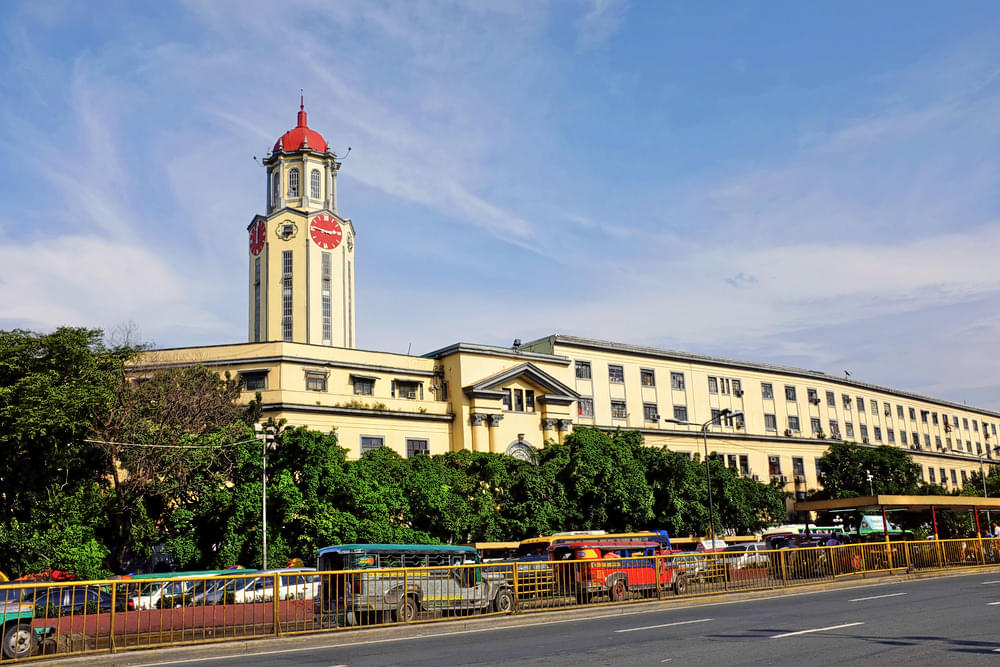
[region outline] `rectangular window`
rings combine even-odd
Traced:
[[[888,429],[887,430],[887,434],[888,442],[892,444],[896,443],[895,442],[895,433],[894,429],[890,428]]]
[[[645,403],[643,407],[644,411],[644,420],[648,422],[655,422],[659,420],[658,410],[656,404]]]
[[[948,450],[952,450],[953,448],[952,438],[951,437],[947,437],[945,441],[946,443],[946,447]]]
[[[973,420],[972,423],[973,427],[973,431],[978,432],[978,424],[977,420]]]
[[[726,463],[728,468],[734,472],[738,474],[738,460],[737,455],[731,454],[726,456]]]
[[[836,407],[835,397],[835,393],[832,391],[826,391],[826,399],[828,407]]]
[[[818,418],[810,418],[811,426],[811,432],[814,434],[818,434],[822,433],[821,420]]]
[[[864,401],[863,397],[858,397],[856,398],[856,402],[859,413],[864,411],[865,407]]]
[[[977,454],[982,454],[982,448],[981,443],[977,441],[976,444],[976,448]]]
[[[525,407],[526,411],[531,412],[535,412],[535,394],[534,390],[525,390]]]
[[[880,426],[874,426],[873,431],[874,437],[876,442],[882,442],[882,432]]]
[[[254,295],[254,342],[259,342],[261,339],[261,260],[258,256],[254,261],[254,285],[253,289]]]
[[[684,390],[685,388],[684,376],[683,373],[675,372],[671,372],[671,383],[672,389],[677,390]]]
[[[938,450],[942,450],[942,441],[941,436],[937,435],[935,437],[935,445]]]
[[[967,440],[966,443],[966,447],[967,451],[972,452],[972,445],[971,441]]]
[[[953,425],[956,429],[959,425],[959,418],[957,415],[953,415]]]
[[[619,365],[608,365],[609,377],[609,382],[619,384],[624,383],[624,378],[623,367]]]
[[[577,400],[578,406],[578,415],[584,417],[593,417],[594,413],[593,402],[593,398],[580,398]]]
[[[904,409],[902,405],[897,405],[897,417],[900,419],[904,419]]]
[[[932,420],[932,424],[936,426],[939,422],[938,419],[938,415],[936,412],[932,412],[931,415]]]
[[[327,385],[327,377],[326,373],[321,372],[307,371],[305,375],[305,387],[307,391],[312,391],[325,392]]]
[[[872,399],[871,404],[871,411],[872,415],[878,415],[878,401]]]
[[[911,433],[912,438],[912,442],[914,446],[916,446],[919,450],[920,444],[920,440],[919,435],[916,431]]]
[[[429,449],[428,440],[424,439],[408,439],[406,440],[407,458],[408,458],[418,455],[429,455]]]
[[[900,433],[900,438],[901,444],[906,445],[908,444],[908,439],[907,432],[901,430]]]
[[[397,381],[396,386],[398,390],[399,398],[415,400],[423,400],[421,383],[410,381]],[[508,396],[508,403],[509,401],[509,394]]]
[[[855,435],[853,424],[852,422],[846,422],[845,427],[846,437],[853,439]]]
[[[809,402],[818,405],[819,401],[818,390],[813,388],[807,388],[807,397]]]
[[[842,401],[843,405],[846,410],[851,410],[852,404],[851,397],[846,394],[842,394]]]
[[[958,481],[956,471],[955,469],[951,469],[950,472],[952,485],[956,486],[958,485]]]
[[[817,480],[822,482],[823,475],[821,467],[821,459],[817,457],[814,460],[815,471]]]
[[[925,433],[924,438],[924,443],[926,447],[926,448],[930,449],[931,448],[931,444],[930,435]]]
[[[590,362],[582,361],[576,361],[575,364],[576,379],[582,379],[589,380],[592,378],[591,371],[591,366]]]
[[[361,453],[363,456],[366,452],[381,448],[384,444],[384,440],[382,436],[361,436],[360,445]]]
[[[797,477],[805,478],[804,459],[801,457],[792,457],[793,470],[793,474]]]
[[[510,388],[500,390],[502,393],[502,398],[501,396],[503,410],[508,411],[512,411],[512,393]]]
[[[323,252],[321,256],[321,310],[322,344],[327,345],[332,345],[332,257],[330,252]]]
[[[860,428],[860,432],[863,442],[868,442],[868,430],[867,425],[861,423]]]
[[[741,475],[750,475],[749,460],[748,455],[739,455],[739,469]]]
[[[832,436],[840,437],[839,424],[837,420],[830,420],[829,423],[830,432]]]
[[[764,417],[765,429],[771,431],[777,431],[776,415],[772,414],[765,414]]]
[[[940,478],[940,482],[943,486],[947,484],[947,478],[946,469],[942,467],[940,469],[939,467]]]
[[[730,394],[729,388],[730,382],[729,384],[729,379],[725,378],[719,378],[719,387],[720,393],[725,394]]]
[[[936,480],[935,469],[931,467],[928,467],[928,479],[931,484],[935,484]]]
[[[716,377],[710,376],[708,378],[708,389],[709,393],[718,393],[718,382]]]
[[[319,169],[313,169],[311,172],[311,182],[310,195],[312,199],[320,199],[321,195],[321,175]]]
[[[291,341],[293,337],[293,293],[292,262],[293,256],[292,251],[282,251],[282,337],[284,341]]]
[[[796,432],[800,432],[799,422],[799,418],[796,416],[787,416],[787,422],[789,430]]]
[[[619,401],[613,400],[611,403],[611,416],[615,419],[627,419],[626,405],[625,401]]]
[[[721,425],[721,410],[717,409],[711,409],[711,415],[712,425]]]
[[[733,393],[737,398],[742,397],[742,390],[741,381],[738,379],[732,379],[732,387]]]
[[[779,456],[768,456],[769,474],[771,476],[780,476],[781,473],[780,458]]]
[[[522,389],[513,389],[514,411],[520,412],[524,412],[524,398]]]
[[[771,383],[766,383],[762,382],[761,387],[762,399],[773,400],[773,387]]]
[[[928,422],[928,419],[929,411],[925,410],[921,410],[921,422],[925,424],[929,423]]]
[[[267,389],[267,377],[268,373],[265,371],[250,372],[240,373],[240,378],[242,381],[244,391],[261,391]]]
[[[789,385],[785,385],[785,395],[787,401],[796,401],[796,387]]]
[[[640,374],[641,386],[654,387],[655,385],[655,372],[651,369],[640,369]]]
[[[688,421],[688,414],[686,406],[674,405],[673,410],[674,419],[680,421]]]
[[[969,428],[969,421],[967,418],[963,418],[963,428],[966,430],[970,429]]]
[[[373,395],[375,382],[374,378],[352,377],[353,393],[356,395]]]
[[[909,413],[909,419],[914,420],[916,419],[916,413],[914,408],[910,407],[908,411]]]

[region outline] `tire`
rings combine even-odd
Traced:
[[[499,591],[492,602],[492,611],[500,613],[509,613],[513,612],[514,604],[514,599],[512,593],[509,589],[504,588]]]
[[[22,623],[11,623],[3,630],[3,657],[11,659],[27,657],[32,652],[33,644],[33,632],[30,624]]]
[[[674,595],[678,596],[682,595],[686,593],[688,584],[686,576],[682,575],[678,575],[675,579],[673,583],[673,591]]]
[[[395,610],[393,610],[392,619],[395,622],[402,622],[407,623],[415,620],[419,611],[417,601],[411,596],[406,596],[401,598]]]
[[[612,602],[619,602],[625,600],[627,593],[627,589],[625,581],[622,579],[616,579],[611,585],[609,589],[609,596]]]

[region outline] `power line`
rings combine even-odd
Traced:
[[[113,445],[128,447],[163,448],[182,449],[211,449],[232,447],[257,441],[254,439],[250,439],[233,443],[214,445],[178,445],[156,444],[113,442],[89,439],[84,439],[84,442],[96,444]]]

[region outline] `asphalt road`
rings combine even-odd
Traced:
[[[119,664],[228,666],[233,665],[351,667],[394,665],[766,665],[1000,665],[1000,572],[797,593],[784,593],[765,598],[726,602],[711,601],[683,607],[651,603],[597,610],[598,617],[579,618],[572,614],[519,617],[520,626],[506,626],[499,620],[482,619],[475,624],[438,624],[404,629],[424,634],[420,637],[396,637],[389,629],[315,638],[298,646],[255,642],[251,648],[215,649],[213,655],[187,656],[173,660],[161,652],[155,661],[144,662],[139,655],[117,656]]]

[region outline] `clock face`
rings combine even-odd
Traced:
[[[328,214],[319,214],[311,219],[309,225],[309,230],[312,240],[320,247],[327,250],[334,249],[340,244],[343,234],[342,229],[338,221]]]
[[[255,256],[259,255],[263,250],[266,238],[266,226],[264,220],[259,220],[250,228],[250,252]]]

